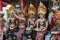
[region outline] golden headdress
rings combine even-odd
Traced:
[[[34,6],[30,3],[30,5],[28,9],[28,14],[32,14],[35,15],[36,14],[36,10]]]
[[[8,13],[12,13],[12,10],[13,12],[15,8],[13,8],[15,7],[11,5],[7,5],[8,11]]]
[[[38,8],[38,14],[41,13],[46,14],[46,7],[45,6],[41,1]]]

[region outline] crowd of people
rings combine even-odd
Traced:
[[[36,12],[36,8],[34,7],[35,6],[30,3],[29,8],[28,6],[28,10],[26,6],[23,11],[21,10],[16,10],[13,5],[10,5],[9,9],[7,10],[8,12],[8,19],[6,20],[3,18],[4,14],[3,12],[0,12],[0,40],[46,40],[44,39],[46,34],[47,34],[48,30],[47,29],[49,24],[50,28],[51,31],[50,31],[52,35],[50,39],[51,40],[60,40],[60,17],[59,19],[60,15],[60,11],[58,6],[54,6],[52,7],[53,11],[54,12],[50,13],[51,14],[47,17],[50,19],[46,19],[45,16],[47,12],[47,9],[45,5],[41,2],[40,2],[37,13]]]

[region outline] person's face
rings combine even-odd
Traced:
[[[35,17],[33,15],[29,17],[32,19]]]
[[[19,24],[19,27],[23,26],[23,24]]]
[[[40,13],[39,16],[40,18],[44,18],[44,14]]]
[[[26,26],[23,24],[19,23],[19,28],[24,28]]]
[[[34,18],[34,14],[29,14],[29,18],[33,19]]]

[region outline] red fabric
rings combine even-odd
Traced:
[[[0,12],[2,9],[2,0],[0,0]]]
[[[51,18],[51,22],[50,27],[52,29],[54,25],[54,18]]]

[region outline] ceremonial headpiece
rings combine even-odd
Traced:
[[[38,14],[43,13],[41,14],[46,14],[46,7],[45,6],[41,1],[38,8]]]
[[[10,5],[7,5],[8,11],[8,13],[12,13],[14,10],[15,9],[14,6]]]
[[[32,14],[35,15],[36,14],[36,10],[34,6],[30,3],[30,5],[28,9],[28,14]]]

